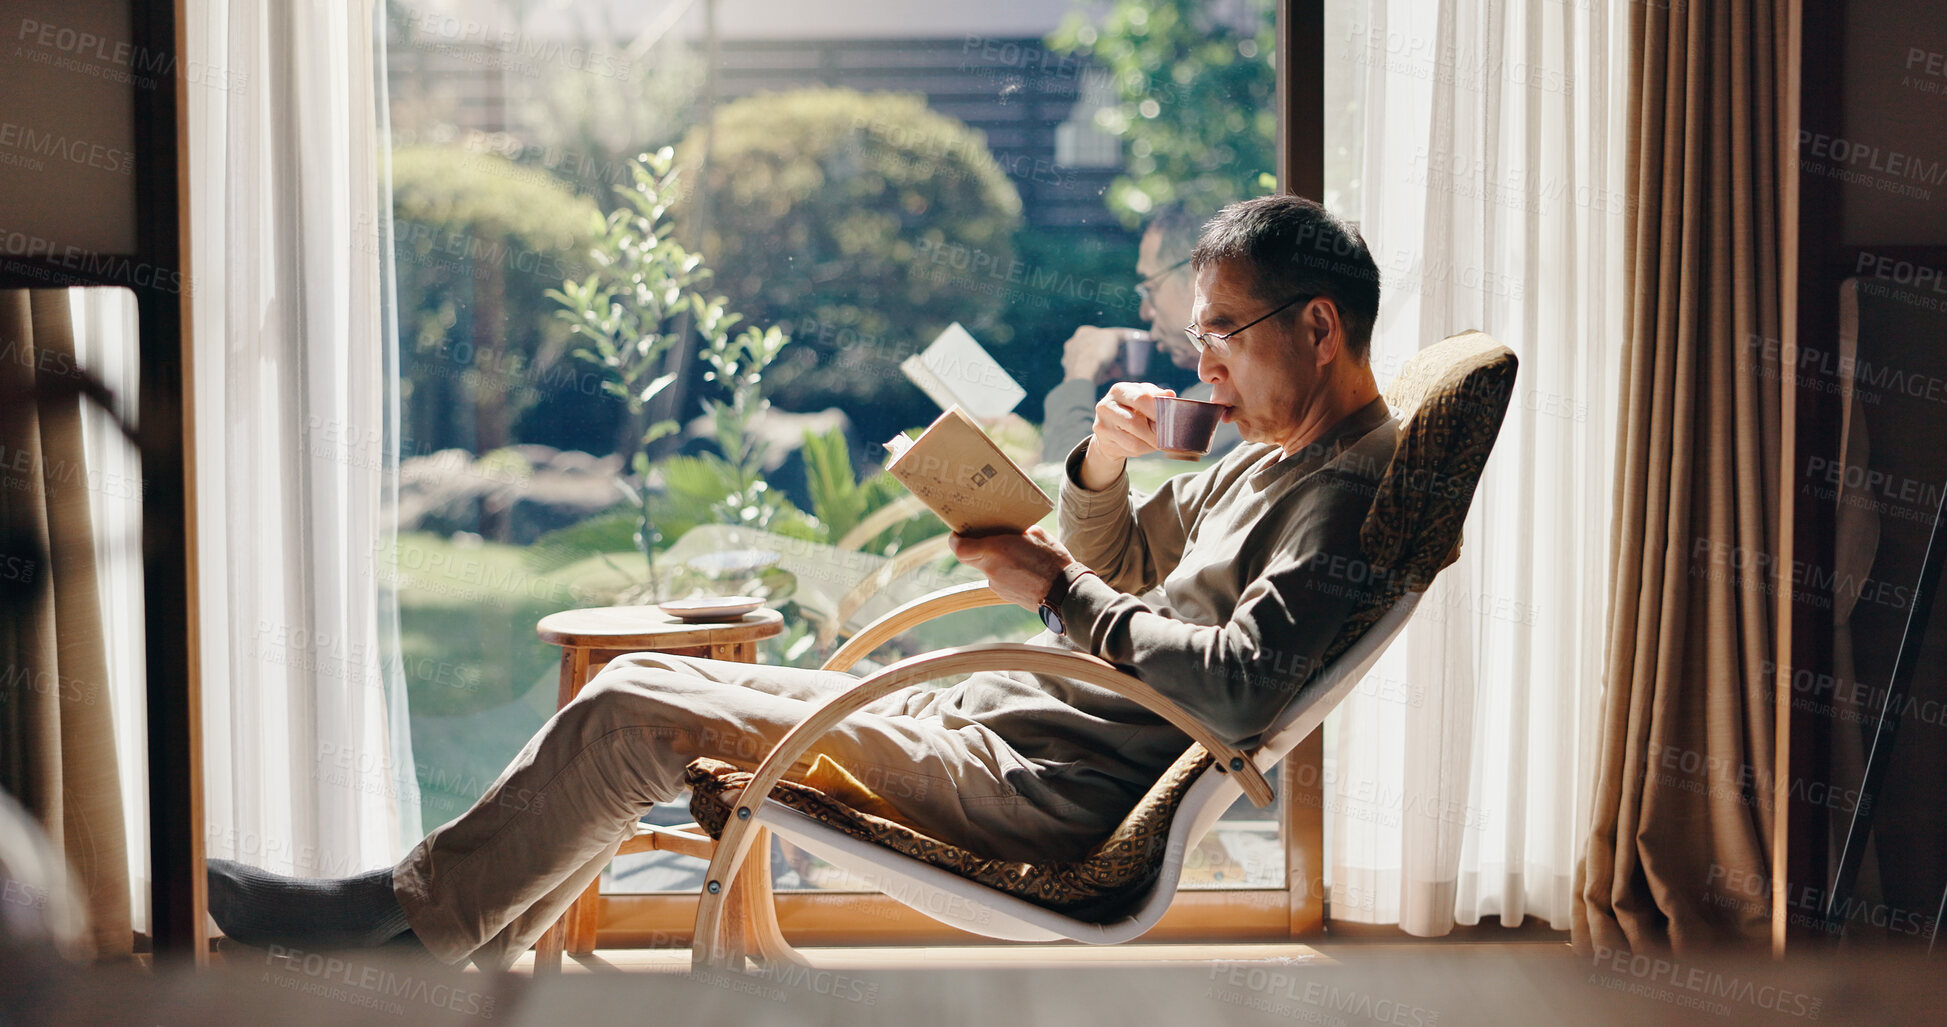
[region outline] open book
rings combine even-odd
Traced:
[[[915,439],[899,435],[884,445],[891,456],[886,469],[934,511],[957,533],[970,535],[1025,531],[1053,510],[1053,503],[1019,466],[1008,458],[961,407],[955,404]]]

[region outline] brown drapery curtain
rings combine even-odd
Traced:
[[[94,952],[99,957],[127,956],[132,947],[128,862],[94,553],[89,483],[83,452],[80,400],[71,383],[56,380],[77,368],[68,294],[64,290],[0,291],[0,447],[0,529],[7,533],[9,560],[0,570],[0,587],[7,591],[0,638],[0,784],[37,819],[64,857],[87,907]]]
[[[1774,719],[1775,588],[1790,586],[1791,576],[1777,572],[1779,408],[1787,378],[1780,373],[1782,168],[1778,144],[1785,134],[1788,0],[1631,4],[1628,168],[1634,194],[1629,219],[1629,308],[1620,411],[1608,642],[1591,831],[1578,875],[1573,937],[1577,946],[1650,952],[1759,942],[1769,937]]]

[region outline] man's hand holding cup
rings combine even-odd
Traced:
[[[1146,383],[1118,383],[1097,405],[1093,436],[1081,470],[1081,484],[1094,491],[1108,487],[1121,474],[1125,460],[1159,450],[1175,459],[1197,460],[1208,452],[1215,429],[1227,410],[1223,404],[1179,398],[1173,391]]]
[[[1070,380],[1088,380],[1098,385],[1115,378],[1138,376],[1145,373],[1152,344],[1150,334],[1140,329],[1083,325],[1064,344],[1062,362],[1064,377]]]
[[[1092,491],[1105,488],[1119,476],[1126,460],[1159,449],[1155,432],[1156,398],[1175,396],[1174,390],[1142,382],[1121,382],[1112,386],[1106,396],[1096,404],[1093,434],[1081,471],[1081,483]]]

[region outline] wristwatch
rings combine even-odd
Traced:
[[[1057,575],[1048,592],[1039,605],[1039,616],[1049,631],[1057,635],[1065,635],[1065,626],[1059,612],[1060,604],[1066,599],[1074,580],[1084,574],[1093,574],[1091,570],[1083,569],[1072,576],[1066,568]]]

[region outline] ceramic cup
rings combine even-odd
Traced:
[[[1207,454],[1216,428],[1226,407],[1222,404],[1178,397],[1157,397],[1155,427],[1160,449],[1167,457],[1184,460],[1197,460]]]

